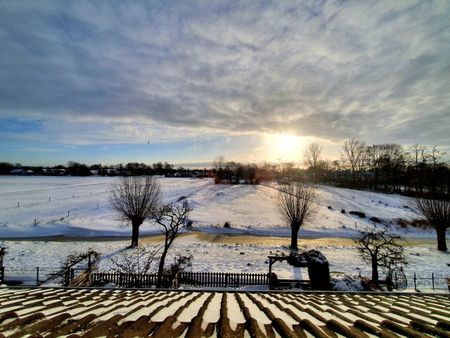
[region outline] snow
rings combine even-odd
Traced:
[[[108,200],[108,192],[117,178],[105,177],[16,177],[2,176],[0,180],[0,246],[7,246],[7,252],[4,262],[7,274],[21,276],[32,284],[35,280],[35,267],[39,266],[41,277],[55,270],[67,254],[92,248],[104,254],[100,269],[111,268],[110,258],[120,254],[129,243],[130,226],[121,220],[111,207]],[[247,272],[268,273],[267,255],[286,251],[289,244],[290,229],[282,221],[278,214],[276,206],[277,186],[215,185],[211,179],[180,178],[157,178],[162,188],[164,202],[176,201],[182,196],[186,197],[193,209],[190,217],[193,222],[192,231],[183,230],[183,235],[176,239],[169,253],[168,264],[178,254],[193,254],[193,271]],[[299,245],[302,250],[320,250],[329,261],[330,270],[352,275],[356,274],[369,275],[370,268],[361,261],[351,238],[357,236],[359,230],[382,226],[369,221],[370,217],[376,217],[393,227],[397,219],[411,220],[419,218],[412,208],[413,202],[410,198],[400,196],[324,186],[318,186],[316,190],[315,218],[301,227],[299,235]],[[435,230],[429,229],[425,230],[408,226],[394,229],[407,237],[406,250],[408,264],[405,268],[405,273],[410,276],[413,272],[425,274],[438,273],[450,276],[450,254],[439,252],[435,249]],[[156,225],[146,221],[140,228],[141,238],[145,245],[158,246],[161,237],[155,236],[162,230]],[[285,263],[276,263],[272,269],[281,278],[292,278],[292,268]],[[366,218],[350,215],[349,211],[360,211],[366,213]],[[232,228],[223,228],[224,222],[229,222]]]

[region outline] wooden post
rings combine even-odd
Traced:
[[[432,273],[432,278],[431,276],[432,282],[432,288],[434,291],[435,287],[434,278],[434,273]]]
[[[416,276],[416,273],[414,272],[413,280],[414,282],[414,287],[415,291],[417,291],[416,278],[417,280]]]
[[[4,267],[2,266],[0,266],[0,283],[1,285],[4,281]]]
[[[4,247],[0,247],[0,268],[3,267],[3,260],[4,256],[6,253],[6,249]]]
[[[38,267],[36,267],[36,286],[39,286],[39,272],[40,268]]]

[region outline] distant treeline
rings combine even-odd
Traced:
[[[322,159],[322,148],[317,144],[313,143],[308,146],[303,155],[305,168],[295,167],[293,163],[272,164],[268,163],[258,165],[254,164],[245,164],[225,160],[221,155],[212,162],[213,171],[217,183],[239,184],[237,183],[257,184],[261,182],[276,179],[280,182],[295,180],[352,188],[399,193],[411,195],[422,194],[431,194],[446,198],[450,198],[450,169],[448,164],[443,161],[444,153],[437,146],[431,147],[422,146],[417,144],[407,148],[397,144],[388,144],[368,145],[356,139],[349,139],[342,145],[341,160],[328,161]]]
[[[47,168],[43,167],[22,166],[22,164],[0,163],[0,175],[53,175],[88,176],[92,175],[107,176],[159,175],[179,177],[214,177],[216,183],[225,184],[258,184],[265,181],[277,180],[283,182],[294,180],[326,184],[344,187],[414,195],[419,194],[432,194],[438,197],[450,198],[450,171],[449,164],[444,161],[445,154],[437,146],[429,147],[416,144],[406,148],[398,144],[387,144],[367,145],[363,142],[356,139],[349,139],[342,145],[341,159],[331,161],[322,159],[322,149],[320,145],[313,143],[308,146],[303,155],[305,168],[298,168],[292,163],[278,163],[248,164],[225,160],[223,156],[219,156],[212,162],[211,169],[192,170],[181,167],[175,168],[173,164],[158,162],[149,165],[136,162],[106,166],[101,164],[87,165],[72,161],[67,164]]]
[[[64,165],[59,165],[50,167],[34,166],[23,166],[19,163],[15,164],[4,162],[0,162],[0,175],[20,175],[24,176],[35,175],[58,176],[89,176],[93,175],[104,176],[126,176],[149,175],[160,175],[182,177],[202,177],[208,174],[207,169],[197,170],[193,170],[180,167],[175,168],[173,164],[158,162],[149,165],[142,163],[138,163],[134,162],[125,164],[109,165],[95,164],[89,166],[85,164],[71,161]]]
[[[420,194],[430,194],[450,197],[450,167],[444,160],[445,153],[436,146],[428,147],[416,144],[407,148],[397,144],[387,144],[367,145],[363,142],[356,139],[349,139],[342,145],[341,160],[329,161],[321,160],[321,148],[316,144],[310,144],[304,153],[304,158],[307,169],[301,171],[302,178],[310,181],[326,183],[346,187],[368,189],[389,192],[393,192],[413,195]]]

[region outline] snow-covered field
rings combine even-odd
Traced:
[[[0,246],[8,246],[8,253],[5,257],[5,266],[17,269],[31,269],[37,266],[56,267],[69,252],[82,251],[91,246],[104,254],[102,267],[107,268],[110,264],[108,258],[117,254],[127,245],[130,228],[111,208],[108,201],[108,192],[116,178],[100,177],[0,177]],[[192,207],[193,232],[176,239],[170,255],[189,253],[193,255],[193,271],[259,272],[264,273],[268,272],[267,255],[282,249],[289,244],[290,229],[284,225],[277,212],[275,202],[277,190],[271,186],[216,185],[209,179],[159,178],[165,201],[176,201],[182,196],[186,197]],[[300,246],[305,249],[319,249],[329,258],[331,270],[355,274],[369,270],[363,265],[350,238],[355,236],[358,230],[374,226],[369,217],[377,217],[386,224],[395,223],[397,219],[411,220],[419,217],[411,208],[412,201],[405,197],[322,186],[316,189],[316,214],[313,220],[304,225],[300,231]],[[398,228],[410,242],[407,247],[408,264],[406,272],[450,274],[450,254],[435,251],[435,231],[410,227]],[[159,227],[147,221],[141,227],[141,235],[151,235],[160,233]],[[283,277],[290,277],[290,267],[277,263],[273,269]],[[349,213],[349,211],[362,211],[368,216],[363,219]],[[157,238],[147,238],[146,245],[157,245]],[[225,222],[232,224],[230,230],[223,227]],[[48,236],[66,236],[56,239]],[[100,240],[100,236],[108,236]],[[79,237],[76,241],[72,236]]]

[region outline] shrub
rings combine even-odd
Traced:
[[[187,220],[186,224],[186,228],[188,229],[192,229],[193,221],[189,219],[190,220]]]
[[[223,227],[226,228],[231,228],[231,223],[228,221],[225,222]]]
[[[381,220],[377,217],[374,216],[369,219],[369,220],[375,223],[381,223]]]
[[[361,218],[366,218],[366,216],[364,212],[356,211],[350,211],[349,214],[355,215]]]
[[[344,214],[346,213],[345,209],[341,209],[341,213]]]
[[[407,227],[408,224],[406,220],[399,218],[400,219],[396,219],[397,224],[401,227],[403,228]]]

